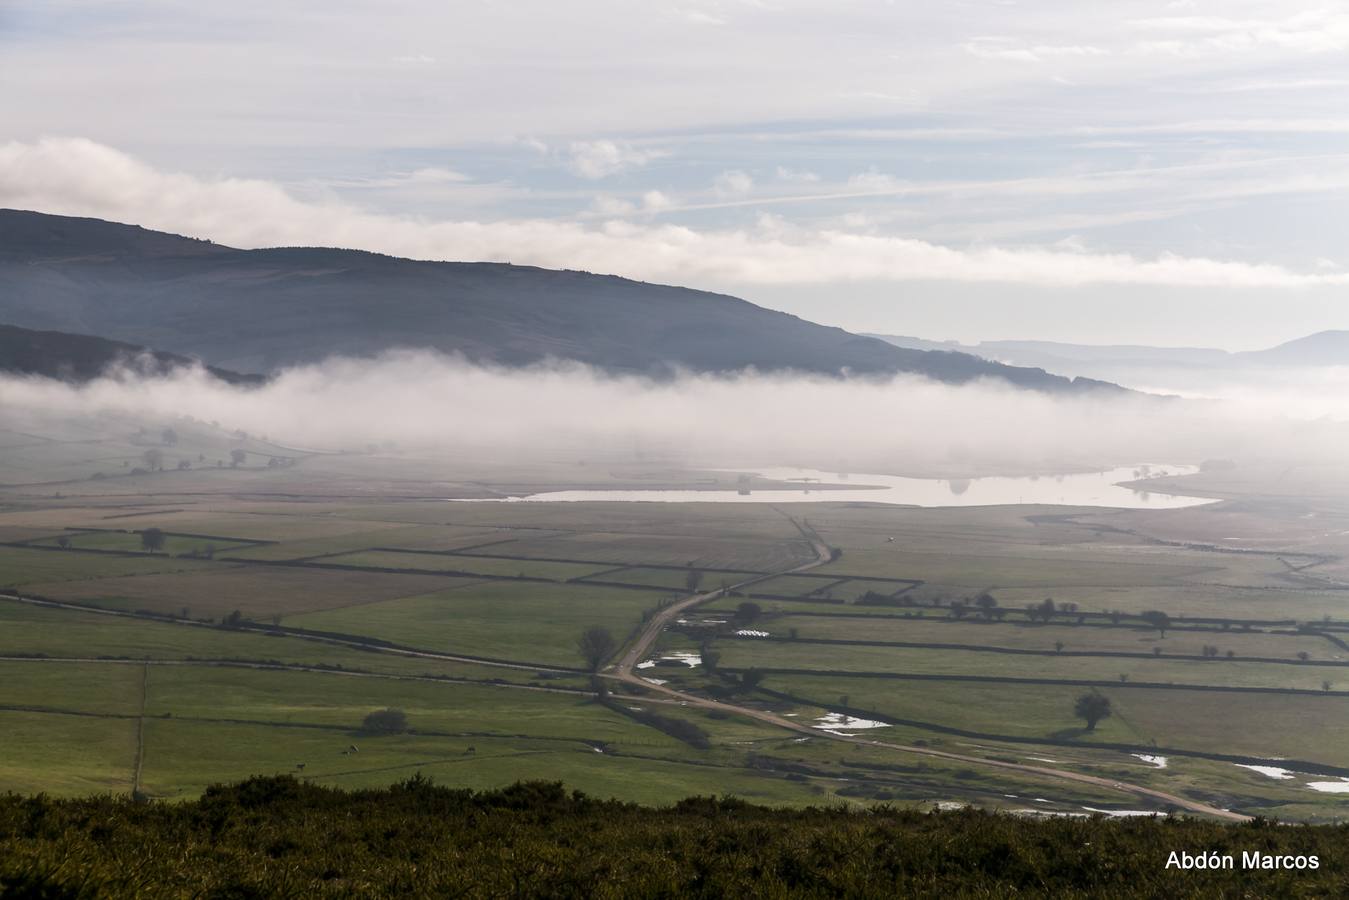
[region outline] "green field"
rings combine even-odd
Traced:
[[[1314,626],[1326,616],[1345,619],[1343,592],[1298,574],[1317,552],[1325,573],[1349,546],[1287,499],[1167,513],[1036,508],[920,509],[837,503],[767,505],[448,503],[438,497],[509,493],[643,476],[557,464],[512,473],[480,464],[453,482],[436,460],[301,454],[295,467],[214,469],[93,480],[60,489],[0,488],[0,536],[17,541],[71,536],[72,550],[0,547],[0,586],[117,615],[0,601],[1,712],[22,745],[0,762],[0,789],[67,794],[132,790],[139,733],[143,794],[187,799],[212,782],[289,771],[320,784],[382,786],[424,769],[451,784],[481,788],[542,776],[601,795],[664,803],[692,793],[733,793],[770,804],[955,802],[1002,809],[1134,808],[1143,801],[1124,792],[987,765],[1016,759],[1153,787],[1229,808],[1320,820],[1335,816],[1337,796],[1307,789],[1310,774],[1275,780],[1215,757],[1219,755],[1349,768],[1349,666],[1301,664],[1349,662],[1349,651],[1326,637],[1238,621],[1196,628],[1193,618],[1292,620]],[[713,671],[676,662],[639,671],[689,694],[816,723],[830,711],[893,718],[895,725],[863,733],[902,747],[868,746],[651,698],[608,681],[616,707],[598,704],[576,643],[583,629],[601,625],[622,645],[663,604],[684,596],[689,569],[702,571],[702,591],[811,561],[802,529],[817,532],[838,557],[804,575],[778,574],[745,590],[802,599],[757,598],[760,616],[718,627],[748,596],[715,597],[660,637],[652,656],[708,653]],[[380,739],[357,734],[364,714],[389,705],[406,711],[413,731]],[[1224,538],[1294,534],[1293,563],[1275,553],[1217,552]],[[1084,685],[1098,682],[1113,711],[1090,733],[1072,711]],[[49,446],[55,474],[89,466],[87,444]],[[1024,607],[1051,597],[1078,610],[1047,623],[1028,622]],[[997,600],[1001,622],[950,607],[986,591]],[[141,554],[136,530],[155,527],[171,533],[167,553]],[[1107,744],[1172,752],[1161,770]],[[1164,637],[1128,614],[1163,609],[1173,620]],[[866,591],[899,596],[901,605],[857,605]],[[210,541],[215,560],[174,558]],[[736,638],[729,632],[746,626],[781,639]],[[757,690],[740,679],[750,668],[768,672]],[[922,755],[925,747],[968,757],[959,762]],[[39,461],[29,455],[18,466],[31,477]],[[430,655],[388,652],[372,640]],[[1217,647],[1218,659],[1181,659]]]

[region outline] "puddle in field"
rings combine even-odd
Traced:
[[[1349,779],[1342,779],[1338,781],[1308,782],[1307,787],[1320,792],[1329,793],[1349,793]]]
[[[1136,753],[1130,755],[1159,769],[1164,769],[1168,767],[1168,758],[1164,756],[1141,754]]]
[[[1290,780],[1294,778],[1294,773],[1287,769],[1279,767],[1258,765],[1236,764],[1238,767],[1250,770],[1274,779],[1283,780]]]
[[[809,469],[768,469],[756,473],[762,478],[780,482],[800,482],[800,488],[765,490],[745,490],[740,487],[706,490],[567,490],[491,499],[457,499],[453,502],[727,502],[738,503],[805,502],[865,502],[930,507],[947,507],[1032,504],[1147,509],[1180,508],[1218,502],[1212,499],[1163,492],[1160,485],[1152,490],[1122,484],[1198,472],[1195,466],[1138,465],[1088,473],[1017,477],[999,476],[953,479],[917,478],[872,474],[845,474]],[[830,485],[832,489],[820,490],[821,485]]]
[[[647,677],[643,677],[642,680],[646,682],[657,686],[667,684],[667,680],[655,678]]]
[[[1100,809],[1087,806],[1083,806],[1082,809],[1094,814],[1101,814],[1110,817],[1149,817],[1163,814],[1153,810],[1116,810]]]
[[[842,713],[830,712],[818,718],[812,727],[822,730],[839,732],[889,727],[887,723],[879,722],[851,716]]]
[[[701,653],[694,651],[671,651],[657,657],[638,663],[636,668],[643,669],[650,668],[664,662],[675,662],[682,663],[692,669],[702,664]]]

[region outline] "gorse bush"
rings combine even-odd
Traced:
[[[1186,819],[1031,819],[974,811],[923,813],[882,807],[866,812],[832,809],[767,809],[731,799],[693,798],[662,810],[590,798],[553,783],[525,783],[483,793],[437,786],[420,776],[386,789],[345,792],[278,776],[211,788],[197,801],[173,804],[106,797],[66,800],[0,795],[0,897],[576,897],[727,897],[1068,896],[1343,896],[1349,855],[1349,829],[1335,826],[1236,825]],[[1244,850],[1320,857],[1316,871],[1251,870],[1181,871],[1165,868],[1172,850],[1238,855]]]

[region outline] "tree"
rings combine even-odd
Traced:
[[[151,552],[156,552],[160,550],[164,547],[166,538],[161,529],[154,527],[142,530],[141,535],[141,545],[143,550]]]
[[[150,471],[162,470],[164,457],[163,451],[157,448],[149,448],[142,455],[145,462]]]
[[[177,464],[177,470],[185,470],[190,469],[192,464],[190,460],[186,459],[180,459]]]
[[[245,462],[247,457],[246,451],[237,448],[231,450],[230,453],[231,467],[233,468],[237,467]]]
[[[172,428],[164,428],[161,434],[161,441],[164,446],[175,446],[179,440],[176,431]]]
[[[578,640],[577,647],[578,651],[592,672],[598,672],[605,661],[614,651],[617,647],[617,642],[608,630],[601,626],[593,626],[585,630]]]
[[[1297,654],[1297,658],[1301,661],[1309,661],[1309,653],[1306,651],[1299,651]]]
[[[998,606],[998,601],[990,592],[986,591],[981,593],[975,598],[974,603],[982,612],[985,619],[991,619]]]
[[[1140,614],[1140,618],[1152,627],[1158,630],[1161,638],[1164,638],[1166,630],[1171,627],[1171,620],[1168,614],[1159,610],[1149,610]]]
[[[364,733],[372,735],[391,735],[405,733],[408,729],[407,717],[403,710],[395,708],[386,708],[371,712],[364,718],[361,729]]]
[[[1055,651],[1060,654],[1063,650],[1065,645],[1063,641],[1055,641]]]
[[[705,674],[710,675],[714,674],[720,661],[720,653],[705,646],[700,653],[701,664]]]
[[[1078,697],[1074,706],[1074,715],[1086,721],[1088,731],[1094,731],[1098,722],[1111,716],[1111,701],[1107,697],[1091,691]]]
[[[755,669],[750,669],[741,674],[741,681],[745,688],[749,690],[755,689],[764,679],[765,675],[762,671]]]
[[[746,625],[751,624],[757,620],[763,612],[760,605],[751,601],[745,601],[738,605],[734,616],[737,622]]]
[[[696,569],[690,569],[686,574],[685,582],[687,590],[691,593],[696,592],[701,584],[703,579],[703,571]]]
[[[65,535],[61,535],[56,539],[57,546],[62,549],[69,549],[71,545],[71,542],[69,537]]]

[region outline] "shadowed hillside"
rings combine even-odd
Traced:
[[[125,225],[9,210],[0,212],[0,319],[22,326],[93,333],[201,357],[212,364],[245,371],[263,371],[338,355],[367,356],[401,346],[461,354],[473,360],[519,366],[551,358],[575,360],[614,371],[665,374],[678,368],[715,372],[744,369],[867,374],[918,373],[951,383],[996,376],[1022,386],[1048,390],[1104,388],[1087,379],[1069,380],[1034,369],[1009,367],[964,354],[907,349],[770,310],[730,296],[587,273],[488,263],[419,262],[352,250],[308,248],[238,250]]]
[[[197,361],[180,355],[151,350],[140,346],[91,336],[49,331],[36,331],[8,325],[0,325],[0,372],[33,375],[70,381],[88,381],[116,366],[123,366],[143,374],[157,375],[197,365]],[[241,375],[231,371],[208,366],[208,371],[217,378],[236,384],[261,383],[261,376]]]

